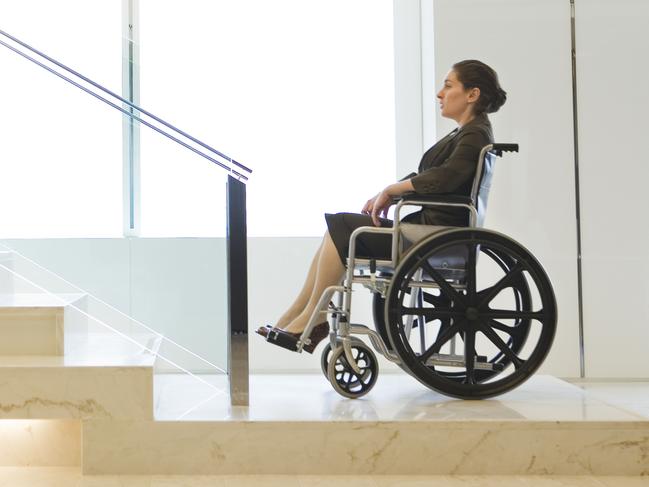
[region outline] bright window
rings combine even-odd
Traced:
[[[254,169],[248,188],[248,222],[249,236],[292,236],[321,235],[324,230],[323,212],[359,211],[366,200],[395,178],[393,31],[393,0],[186,0],[140,0],[141,106]],[[142,163],[142,236],[221,236],[225,228],[225,172],[143,127],[141,131]]]
[[[320,235],[324,230],[323,212],[359,211],[365,200],[394,179],[395,155],[394,122],[393,0],[186,0],[140,0],[141,105],[156,114],[254,169],[248,188],[248,225],[250,236],[287,236]],[[0,237],[114,237],[122,235],[122,115],[0,45],[0,62],[4,75],[0,98],[4,115],[0,120],[2,133],[0,203],[3,210]],[[141,236],[222,236],[225,230],[225,173],[217,167],[145,127],[141,127]],[[120,94],[122,63],[121,3],[110,0],[52,2],[45,0],[31,0],[0,5],[1,28]]]
[[[121,236],[122,232],[122,118],[119,113],[0,45],[0,68],[2,75],[0,131],[2,138],[0,151],[0,238]],[[121,88],[121,2],[106,0],[53,2],[49,0],[27,0],[18,2],[0,2],[1,29],[118,92]]]

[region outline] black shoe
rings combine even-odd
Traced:
[[[292,333],[278,328],[274,328],[268,331],[266,339],[268,342],[292,351],[297,351],[297,344],[303,332],[296,333]],[[329,322],[324,322],[315,326],[309,337],[310,343],[303,346],[302,350],[312,354],[317,345],[329,334]]]
[[[267,337],[270,330],[276,329],[274,325],[267,324],[269,325],[261,326],[254,332],[266,338]]]

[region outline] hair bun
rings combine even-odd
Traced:
[[[496,91],[494,98],[490,101],[487,110],[488,113],[492,113],[496,112],[503,106],[507,99],[507,93],[503,89],[499,87]]]

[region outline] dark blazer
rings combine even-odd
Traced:
[[[486,114],[481,114],[460,128],[456,129],[440,140],[424,154],[419,165],[417,173],[412,173],[401,180],[410,179],[416,192],[422,194],[451,194],[469,196],[480,152],[484,146],[494,142],[491,124]],[[407,216],[403,220],[413,223],[433,225],[466,226],[468,222],[468,213],[464,208],[441,207],[427,208]]]

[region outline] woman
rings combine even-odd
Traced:
[[[393,199],[405,193],[469,195],[481,148],[493,141],[492,128],[486,113],[494,113],[506,102],[506,92],[500,87],[496,72],[484,63],[474,60],[457,62],[446,76],[443,87],[437,94],[442,116],[454,120],[459,126],[439,141],[423,155],[418,171],[387,187],[365,203],[360,214],[344,213],[325,215],[328,229],[312,262],[302,290],[294,302],[279,319],[274,328],[260,327],[256,332],[268,338],[269,343],[297,343],[325,289],[330,286],[339,284],[343,279],[350,235],[359,226],[393,226],[385,217]],[[433,225],[466,226],[468,222],[466,211],[461,208],[427,208],[407,216],[404,220],[413,223]],[[391,237],[387,235],[361,235],[357,240],[357,254],[364,257],[390,259]],[[319,342],[328,335],[329,329],[326,313],[321,312],[321,322],[311,331],[310,344],[302,348],[311,354]]]

